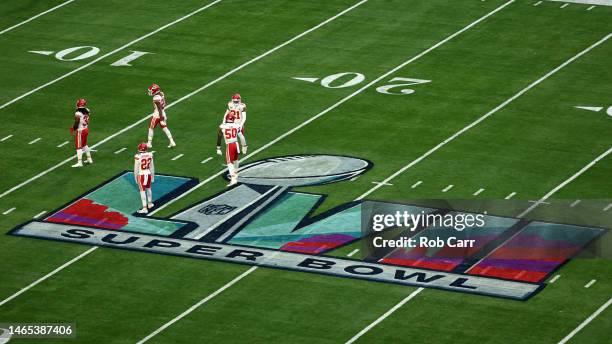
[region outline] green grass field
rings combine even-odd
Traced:
[[[398,202],[417,199],[503,199],[512,193],[518,205],[503,215],[514,216],[542,198],[553,205],[578,199],[592,203],[603,226],[612,224],[612,210],[603,211],[612,198],[611,165],[612,109],[612,7],[581,4],[531,0],[333,0],[222,0],[184,19],[213,1],[99,1],[77,0],[0,35],[0,229],[4,234],[38,214],[58,208],[124,170],[131,170],[137,143],[145,140],[151,104],[145,89],[154,81],[162,87],[170,105],[168,122],[178,146],[168,150],[163,132],[155,130],[156,172],[205,180],[223,170],[223,159],[215,155],[216,129],[232,92],[240,92],[249,109],[246,130],[250,150],[246,161],[296,154],[334,154],[371,160],[373,168],[357,180],[298,189],[328,195],[318,213],[366,195],[366,199]],[[249,266],[100,247],[3,304],[10,297],[90,248],[81,245],[0,234],[0,323],[76,322],[76,339],[11,339],[10,343],[136,343],[248,270]],[[259,267],[150,339],[151,343],[346,343],[418,288]],[[558,343],[612,298],[612,265],[609,258],[571,260],[554,274],[562,276],[526,302],[431,289],[422,290],[358,338],[357,343]],[[69,132],[75,99],[86,98],[92,111],[89,140],[95,164],[72,170],[74,147]],[[0,32],[63,2],[10,0],[0,3]],[[570,343],[612,343],[612,310],[608,307],[570,339]],[[154,215],[164,217],[225,189],[227,181],[218,176]],[[375,91],[378,87],[396,83],[393,77],[431,81],[411,86],[412,94],[390,95]],[[350,71],[366,77],[360,84],[339,88],[353,76],[349,75],[326,86],[292,78],[319,78]],[[64,62],[54,55],[69,47],[99,47],[97,56]],[[150,52],[119,68],[110,65],[135,51]],[[332,252],[344,257],[360,244],[354,244]],[[599,238],[600,247],[610,244],[610,232]],[[579,109],[574,106],[603,107],[598,112]],[[66,61],[88,50],[84,48],[65,57]],[[546,204],[530,215],[545,214]],[[29,51],[53,51],[48,56]]]

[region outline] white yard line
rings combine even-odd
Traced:
[[[60,266],[46,275],[40,278],[24,288],[23,288],[16,293],[10,296],[4,300],[0,302],[0,307],[37,285],[60,271],[89,254],[98,248],[98,245],[90,248],[86,251]]]
[[[41,140],[41,138],[39,137],[29,142],[28,145],[31,145]]]
[[[3,137],[5,138],[0,139],[0,142],[10,139],[13,135],[12,134],[10,135]]]
[[[453,188],[455,186],[451,184],[449,185],[443,189],[442,188],[442,192],[446,193],[447,192]]]
[[[126,150],[128,148],[124,147],[122,148],[121,148],[118,150],[114,152],[114,154],[118,154]]]
[[[565,344],[587,325],[603,312],[604,310],[612,304],[612,297],[592,314],[586,319],[577,327],[559,342],[558,344]]]
[[[347,257],[351,257],[358,252],[359,252],[359,249],[355,249],[352,251],[348,254],[347,253]]]
[[[426,55],[432,51],[443,45],[457,36],[473,27],[504,8],[516,0],[510,0],[492,11],[439,42],[378,77],[324,110],[316,115],[303,122],[297,126],[281,135],[275,139],[244,157],[243,161],[248,159],[275,144],[281,140],[321,117],[362,92],[371,86],[376,84],[402,68]],[[173,202],[178,200],[186,196],[225,172],[223,169],[192,188],[151,212],[149,216],[163,209]],[[383,185],[379,185],[376,189]],[[387,180],[382,182],[388,182]]]
[[[513,192],[509,194],[505,197],[505,200],[508,200],[512,198],[516,195],[516,192]]]
[[[422,184],[422,181],[418,181],[412,185],[411,188],[413,189],[417,187],[421,184]]]
[[[220,288],[195,304],[159,328],[151,333],[141,340],[136,343],[141,344],[146,342],[191,313],[198,308],[226,290],[245,277],[256,270],[258,266],[253,266],[248,270],[244,272]]]
[[[384,320],[398,309],[402,307],[402,306],[413,298],[418,294],[424,290],[425,288],[419,287],[393,307],[386,312],[354,336],[345,343],[349,344],[353,343],[366,333],[377,325]]]
[[[557,274],[559,275],[556,275],[548,282],[552,284],[556,282],[561,276],[562,275]]]
[[[0,106],[0,110],[42,89],[54,84],[98,62],[108,57],[143,40],[159,32],[184,20],[214,5],[223,0],[216,0],[186,15],[175,20],[128,43],[87,63],[59,77],[37,87],[5,103]]]
[[[593,279],[589,281],[584,287],[585,288],[590,288],[594,283],[595,285],[596,280],[597,279]]]
[[[477,196],[478,195],[484,191],[486,190],[484,188],[480,188],[480,189],[473,193],[473,196]]]
[[[44,15],[62,7],[74,1],[75,0],[68,0],[54,7],[42,12],[23,21],[19,23],[0,31],[0,35],[1,35],[14,29],[29,22],[38,18]]]
[[[211,158],[213,157],[208,157],[208,158],[202,161],[201,164],[204,164],[213,159]]]
[[[260,55],[242,64],[196,90],[167,105],[167,109],[187,99],[201,91],[230,76],[251,64],[304,36],[318,29],[363,4],[368,0],[363,0],[333,16],[313,27],[288,40]],[[0,199],[62,166],[72,161],[72,156],[42,172],[7,190],[0,194]],[[109,141],[142,123],[148,120],[151,116],[149,115],[96,143],[90,148],[95,148]],[[220,171],[215,177],[221,174]],[[192,12],[191,16],[197,12]],[[212,3],[206,6],[212,6]],[[206,8],[201,8],[199,11]]]
[[[36,214],[33,218],[33,219],[37,219],[46,213],[48,211],[41,211],[40,213]]]
[[[527,92],[577,59],[609,39],[612,35],[612,34],[608,34],[597,42],[586,48],[540,78],[533,82],[499,105],[495,108],[479,118],[426,152],[422,155],[405,166],[398,171],[387,178],[382,182],[388,182],[423,160],[444,146],[480,123],[518,98]],[[365,197],[374,190],[363,195]]]
[[[68,141],[66,141],[56,146],[58,148],[62,147],[70,142]]]
[[[177,160],[184,156],[184,154],[182,153],[180,154],[179,154],[171,159],[173,161]]]
[[[15,207],[13,207],[7,210],[2,213],[3,215],[7,215],[12,212],[17,208]]]

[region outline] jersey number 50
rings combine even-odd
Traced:
[[[235,128],[227,128],[224,130],[225,138],[228,139],[236,138],[237,134],[237,129]]]

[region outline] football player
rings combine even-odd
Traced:
[[[243,154],[246,154],[248,148],[244,134],[244,127],[246,120],[246,104],[242,102],[241,97],[239,93],[235,93],[232,97],[231,101],[228,104],[228,108],[225,113],[224,120],[228,114],[232,114],[236,122],[239,126],[238,135],[242,146],[242,150]]]
[[[138,146],[138,152],[135,156],[134,169],[134,176],[140,192],[140,196],[143,208],[137,213],[144,214],[148,213],[148,209],[153,208],[151,185],[154,181],[154,172],[153,153],[147,151],[147,143],[140,143]]]
[[[238,134],[240,129],[240,125],[232,113],[228,113],[224,118],[223,122],[219,127],[217,138],[217,146],[216,151],[218,155],[222,155],[221,148],[221,141],[223,137],[226,144],[226,161],[230,177],[230,182],[228,187],[237,183],[237,171],[239,167],[239,158],[240,148],[238,144]]]
[[[153,97],[153,106],[154,112],[153,112],[148,131],[148,138],[147,147],[150,148],[152,147],[152,142],[154,134],[154,128],[159,125],[168,138],[169,142],[168,149],[176,146],[170,131],[167,125],[167,117],[164,109],[166,105],[164,92],[161,91],[160,87],[156,84],[152,84],[148,89],[148,94]]]
[[[78,99],[76,103],[76,108],[74,124],[70,129],[71,134],[75,136],[75,143],[77,158],[78,162],[71,167],[83,167],[82,156],[84,151],[87,157],[86,162],[92,164],[93,162],[89,148],[87,144],[88,132],[89,132],[88,128],[90,113],[89,109],[86,107],[87,103],[86,99]]]

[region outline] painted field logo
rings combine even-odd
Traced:
[[[239,184],[192,206],[168,218],[154,218],[137,215],[140,201],[132,173],[124,172],[72,202],[53,212],[42,221],[31,221],[12,230],[9,234],[204,259],[208,259],[415,286],[427,287],[524,300],[535,294],[544,286],[542,282],[551,272],[564,263],[602,233],[602,229],[564,225],[488,216],[485,228],[459,232],[463,239],[474,239],[474,248],[416,249],[391,249],[374,252],[361,260],[334,257],[331,251],[366,238],[361,225],[372,209],[389,208],[414,212],[434,212],[438,209],[371,201],[350,202],[316,216],[309,216],[324,199],[323,195],[293,191],[292,187],[317,185],[347,180],[366,172],[372,165],[367,161],[351,157],[324,155],[305,155],[267,159],[246,165],[240,171]],[[155,204],[159,206],[196,185],[197,179],[157,174],[154,189]],[[439,237],[444,235],[441,228],[426,227],[414,232],[414,236]]]

